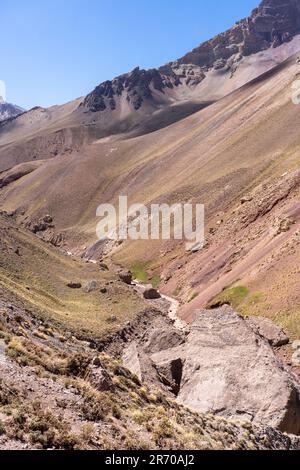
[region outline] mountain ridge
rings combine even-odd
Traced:
[[[296,0],[286,0],[284,4],[277,0],[263,0],[248,18],[240,20],[230,29],[203,43],[176,61],[171,62],[156,69],[143,70],[137,67],[133,71],[110,80],[106,81],[99,85],[86,97],[81,105],[94,112],[103,111],[108,108],[113,111],[116,109],[116,99],[125,93],[128,101],[136,111],[148,100],[157,100],[156,91],[166,94],[171,93],[170,100],[175,99],[173,91],[183,86],[193,89],[203,81],[210,70],[229,72],[233,76],[243,58],[261,52],[270,48],[276,48],[291,41],[294,37],[300,33],[300,2]]]
[[[7,103],[2,100],[1,102],[0,100],[0,122],[1,122],[14,118],[18,116],[24,112],[24,109],[20,107],[10,103]]]

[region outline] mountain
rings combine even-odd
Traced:
[[[235,78],[243,68],[249,70],[250,75],[249,79],[262,72],[262,69],[255,70],[254,64],[249,65],[249,56],[272,49],[268,54],[263,54],[259,57],[257,67],[261,61],[281,61],[299,49],[299,38],[293,40],[300,32],[300,6],[298,0],[263,0],[259,7],[253,11],[251,16],[238,22],[234,27],[199,46],[178,60],[170,63],[158,69],[148,70],[136,69],[130,73],[121,76],[112,81],[108,81],[100,85],[89,95],[84,99],[83,106],[93,112],[117,109],[123,97],[136,110],[150,102],[153,106],[190,99],[197,100],[203,100],[205,95],[207,101],[216,99],[225,93],[221,90],[217,91],[217,86],[211,86],[208,81],[226,82],[231,81],[227,86],[231,91],[247,81],[246,77]],[[269,68],[270,64],[266,63],[262,67]]]
[[[116,202],[120,194],[128,194],[130,202],[142,202],[149,205],[154,202],[200,201],[206,205],[207,246],[203,251],[192,256],[186,254],[183,244],[149,242],[126,242],[111,250],[116,262],[131,268],[138,263],[149,276],[160,276],[162,289],[169,295],[176,295],[183,304],[181,313],[188,319],[195,308],[203,308],[222,291],[239,280],[249,293],[243,300],[245,311],[258,311],[264,304],[263,299],[268,298],[268,310],[271,317],[284,305],[283,321],[292,320],[293,305],[300,305],[298,293],[292,294],[281,282],[280,299],[274,294],[271,280],[278,276],[278,265],[282,273],[288,270],[291,285],[297,285],[298,252],[293,249],[290,262],[286,265],[283,244],[289,241],[294,247],[298,224],[298,210],[292,206],[298,190],[297,170],[299,141],[298,132],[299,108],[292,103],[292,86],[300,71],[297,54],[287,57],[300,46],[299,23],[299,1],[279,2],[274,0],[262,2],[249,18],[238,23],[230,30],[205,43],[181,59],[157,70],[143,71],[139,69],[101,85],[85,98],[47,109],[36,108],[0,125],[0,200],[4,210],[17,211],[20,222],[32,227],[49,212],[54,220],[53,227],[39,232],[45,239],[81,255],[96,242],[96,209],[101,202]],[[263,200],[263,183],[274,203],[269,211],[255,212]],[[280,234],[274,243],[269,243],[269,234],[286,222],[288,230]],[[256,296],[258,284],[261,301],[249,306],[251,292]],[[283,187],[287,189],[279,202],[272,194]],[[239,201],[249,193],[252,201],[242,206]],[[245,208],[253,211],[253,220],[244,213]],[[88,252],[102,257],[95,247]],[[220,61],[226,58],[226,65],[219,69]],[[203,263],[210,267],[198,269]],[[236,233],[244,233],[242,240]],[[270,277],[264,278],[267,269]]]
[[[208,106],[281,63],[300,49],[299,21],[299,0],[278,1],[274,0],[264,0],[249,18],[240,21],[229,30],[204,43],[178,60],[165,65],[157,69],[147,70],[136,69],[112,80],[100,84],[87,96],[61,106],[57,106],[47,109],[37,107],[17,119],[7,123],[0,130],[0,170],[8,169],[15,164],[31,160],[33,153],[38,153],[40,159],[51,158],[57,154],[80,148],[85,144],[113,135],[125,135],[137,136],[158,130],[182,119]]]
[[[3,121],[16,117],[24,112],[25,111],[21,108],[12,104],[3,102],[4,101],[0,101],[0,122]]]
[[[300,318],[299,266],[300,260],[300,112],[293,98],[300,73],[300,0],[263,0],[251,16],[175,61],[154,70],[134,70],[97,86],[90,94],[60,106],[36,108],[0,123],[0,395],[0,448],[125,449],[299,449],[299,439],[285,433],[299,434],[300,363],[299,358]],[[117,203],[120,195],[128,195],[129,203],[205,203],[205,247],[199,252],[187,252],[185,243],[178,240],[103,242],[96,237],[97,207],[102,203]],[[144,293],[153,291],[146,283],[158,288],[162,297],[151,301]]]

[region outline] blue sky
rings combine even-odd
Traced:
[[[104,0],[0,0],[1,34],[2,38],[0,79],[6,82],[7,100],[28,109],[36,105],[46,106],[63,103],[88,93],[99,83],[128,71],[139,65],[144,68],[155,67],[180,57],[203,41],[228,28],[238,20],[248,15],[254,7],[258,5],[260,0]]]

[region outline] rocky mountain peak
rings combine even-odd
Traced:
[[[16,117],[24,112],[25,111],[21,108],[15,105],[8,103],[6,103],[2,98],[0,101],[0,122]]]
[[[290,40],[296,35],[300,33],[300,0],[263,0],[258,8],[254,9],[251,16],[236,23],[232,28],[199,46],[179,60],[180,63],[191,63],[203,67],[207,67],[222,68],[240,60],[244,57],[272,47],[277,47]]]
[[[275,48],[292,40],[294,36],[300,33],[300,0],[263,0],[250,16],[238,22],[229,30],[200,45],[180,59],[157,69],[145,70],[137,68],[131,72],[120,76],[111,81],[107,81],[99,85],[92,93],[87,96],[81,105],[89,111],[96,112],[108,109],[114,111],[118,106],[118,99],[123,95],[134,110],[138,110],[144,102],[154,103],[157,98],[155,91],[159,91],[163,95],[171,95],[171,101],[175,94],[169,91],[182,85],[189,88],[193,93],[194,87],[200,84],[210,70],[230,70],[234,73],[238,67],[241,60],[245,57],[270,48]],[[162,96],[162,100],[168,99]]]

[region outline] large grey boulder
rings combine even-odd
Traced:
[[[300,434],[300,385],[298,380],[276,357],[268,343],[252,329],[245,319],[237,314],[228,305],[215,310],[199,312],[182,351],[184,365],[178,401],[196,410],[218,414],[225,417],[247,419],[259,423],[263,423],[287,432],[296,434]],[[174,357],[178,358],[178,347]]]
[[[285,333],[282,328],[275,324],[274,322],[267,318],[261,317],[249,317],[247,320],[252,329],[258,332],[257,333],[263,337],[268,341],[271,346],[276,347],[280,347],[285,345],[289,343],[289,337]]]
[[[269,343],[248,321],[234,312],[230,306],[224,306],[218,309],[198,312],[184,343],[175,347],[157,352],[151,355],[151,360],[164,383],[168,382],[174,390],[177,388],[177,399],[180,403],[202,412],[216,414],[224,417],[251,421],[255,423],[262,423],[292,434],[300,434],[300,384],[298,379],[275,355]]]

